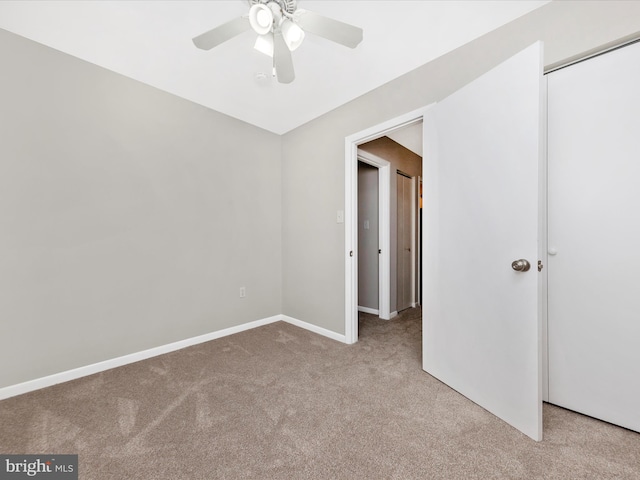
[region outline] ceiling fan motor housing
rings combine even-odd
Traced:
[[[297,0],[250,0],[251,5],[275,3],[280,7],[281,11],[286,13],[292,15],[296,9],[297,5]]]

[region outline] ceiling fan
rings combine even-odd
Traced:
[[[234,37],[252,28],[258,35],[254,48],[272,57],[274,71],[279,83],[291,83],[295,77],[291,52],[298,48],[302,42],[306,32],[317,35],[350,48],[355,48],[363,39],[363,30],[358,27],[302,9],[297,9],[297,0],[249,0],[250,8],[248,15],[236,18],[193,38],[195,46],[204,50],[209,50]]]

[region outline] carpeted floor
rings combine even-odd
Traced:
[[[359,342],[351,347],[280,322],[0,402],[0,453],[78,453],[80,479],[502,479],[640,479],[640,434],[545,404],[544,410],[544,441],[537,444],[422,371],[420,310],[412,309],[389,322],[361,313]]]

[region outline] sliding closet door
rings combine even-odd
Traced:
[[[640,430],[640,44],[635,44],[555,72],[548,75],[549,255],[548,262],[549,296],[548,302],[549,402],[635,430]]]

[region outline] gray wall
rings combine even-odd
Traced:
[[[391,163],[390,194],[390,254],[391,258],[390,265],[390,304],[392,312],[397,310],[397,274],[398,252],[397,248],[398,232],[397,214],[398,204],[398,195],[397,172],[400,171],[412,177],[416,177],[416,189],[419,188],[417,177],[422,176],[422,157],[409,150],[388,137],[385,136],[361,145],[360,149],[373,154]],[[418,246],[418,206],[416,203],[416,234],[415,245]],[[416,285],[416,302],[419,298],[418,291]],[[418,277],[418,271],[416,267],[416,282]],[[416,255],[416,262],[419,260]]]
[[[0,32],[0,244],[0,387],[10,385],[281,313],[281,141],[280,137],[1,30]],[[239,286],[246,286],[247,298],[239,299]]]
[[[344,334],[345,292],[345,262],[344,225],[335,223],[336,210],[344,209],[344,138],[350,135],[441,99],[537,40],[545,41],[545,65],[551,65],[640,32],[640,2],[598,1],[586,2],[554,1],[521,18],[411,72],[339,108],[284,135],[283,140],[283,283],[283,308],[286,315]]]
[[[379,214],[378,169],[363,162],[358,162],[358,306],[379,310]],[[367,221],[369,228],[364,228]]]

